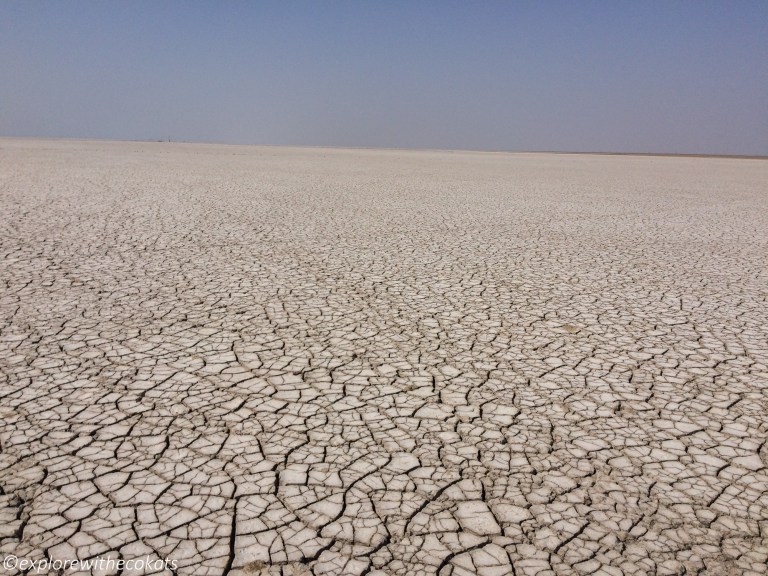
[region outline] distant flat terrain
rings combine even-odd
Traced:
[[[768,550],[768,161],[753,159],[292,148],[188,144],[0,139],[0,555],[32,559],[144,558],[173,560],[177,574],[502,575],[767,574]]]

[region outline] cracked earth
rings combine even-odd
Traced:
[[[768,552],[768,162],[762,160],[313,149],[141,143],[4,140],[0,141],[0,553],[33,559],[172,558],[180,575],[516,575],[767,574]]]

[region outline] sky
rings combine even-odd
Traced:
[[[337,146],[469,149],[703,153],[768,155],[768,1],[509,1],[393,0],[221,2],[181,1],[0,0],[0,136],[31,136]]]

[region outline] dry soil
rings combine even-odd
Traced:
[[[171,558],[180,574],[516,575],[766,574],[768,538],[768,160],[328,149],[1,139],[0,161],[0,555],[30,559]]]

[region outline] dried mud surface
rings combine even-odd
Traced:
[[[3,139],[0,144],[0,553],[33,559],[172,558],[178,574],[515,575],[765,574],[768,554],[768,162],[762,160],[249,147],[155,143],[68,142]]]

